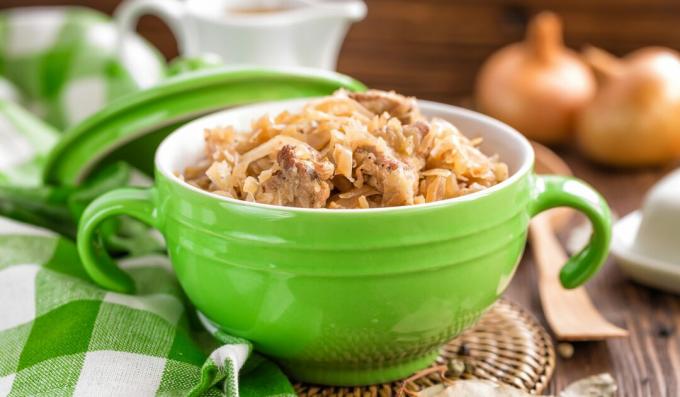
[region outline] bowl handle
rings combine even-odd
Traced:
[[[77,238],[77,247],[81,260],[86,271],[94,281],[102,287],[116,292],[127,293],[134,293],[135,287],[133,280],[129,275],[120,269],[108,255],[101,240],[96,232],[101,223],[111,217],[121,215],[129,215],[153,227],[157,227],[157,220],[153,197],[156,191],[152,189],[120,188],[109,192],[97,198],[87,207],[79,222]]]
[[[611,236],[611,212],[604,198],[590,186],[584,182],[571,177],[552,175],[535,176],[534,193],[529,210],[532,217],[541,212],[552,208],[566,206],[577,210],[586,215],[592,225],[593,232],[589,242],[581,251],[569,258],[561,270],[559,276],[562,286],[566,288],[575,288],[581,285],[594,275],[604,262],[608,255]]]

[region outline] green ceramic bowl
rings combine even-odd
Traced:
[[[232,109],[196,120],[171,134],[159,147],[155,158],[156,186],[148,190],[121,189],[108,193],[93,202],[82,217],[77,244],[86,269],[95,281],[114,291],[133,292],[133,281],[104,255],[94,239],[97,227],[108,217],[125,214],[141,219],[163,232],[176,274],[187,295],[208,323],[228,333],[249,339],[259,351],[275,359],[291,377],[308,382],[338,385],[357,385],[389,381],[404,377],[432,363],[441,345],[473,324],[501,295],[510,282],[524,249],[529,219],[538,212],[557,206],[574,207],[591,220],[594,232],[589,245],[562,268],[561,281],[566,288],[579,286],[595,273],[607,254],[610,237],[610,211],[601,196],[580,180],[555,176],[539,177],[533,173],[533,153],[529,142],[510,127],[478,113],[442,104],[421,101],[423,113],[448,119],[470,136],[483,136],[485,153],[498,153],[513,173],[509,179],[487,190],[450,200],[408,207],[360,210],[301,209],[249,203],[213,195],[182,182],[174,174],[201,157],[203,127],[230,124],[243,129],[258,115],[300,108],[303,102],[296,100]]]

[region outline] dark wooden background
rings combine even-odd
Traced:
[[[564,19],[566,42],[576,50],[585,44],[594,44],[621,55],[642,46],[662,45],[680,49],[680,1],[676,0],[367,0],[369,11],[367,18],[352,28],[343,47],[338,67],[339,71],[351,75],[373,87],[394,89],[402,93],[444,102],[455,102],[470,94],[476,72],[483,61],[491,52],[503,45],[521,39],[527,19],[539,10],[554,10]],[[154,17],[144,17],[139,28],[140,32],[172,59],[177,53],[176,44],[166,26]],[[94,7],[111,14],[120,0],[0,0],[0,8],[33,5],[80,5]]]
[[[340,56],[339,70],[377,88],[393,89],[402,93],[444,102],[468,104],[477,70],[485,58],[496,49],[522,37],[526,22],[535,12],[548,9],[558,12],[564,20],[567,44],[576,49],[586,44],[595,44],[620,56],[641,46],[661,45],[680,49],[680,0],[367,0],[369,11],[368,18],[351,29]],[[680,297],[645,288],[627,280],[611,260],[587,287],[596,304],[609,319],[631,331],[629,339],[577,344],[574,358],[558,360],[557,369],[548,392],[556,393],[571,381],[600,372],[611,372],[620,387],[620,396],[680,396]],[[591,183],[603,193],[615,211],[621,215],[638,208],[645,191],[672,167],[623,172],[593,166],[573,151],[563,150],[561,154],[573,168],[576,175]],[[543,320],[530,255],[526,255],[508,292],[509,297],[530,309],[539,319]],[[177,53],[176,43],[165,25],[153,17],[144,17],[139,28],[140,32],[172,59]],[[0,0],[0,8],[16,6],[74,4],[95,7],[110,14],[115,8],[118,0]]]

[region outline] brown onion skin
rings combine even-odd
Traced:
[[[503,48],[491,56],[482,67],[476,83],[476,105],[479,110],[510,125],[531,139],[549,145],[562,144],[571,137],[577,115],[592,98],[595,91],[595,79],[591,70],[576,53],[564,47],[562,43],[560,20],[553,13],[541,13],[531,21],[527,34],[527,39],[523,42],[512,44]]]
[[[656,47],[649,47],[635,51],[602,72],[601,83],[595,98],[581,114],[577,124],[577,143],[582,152],[596,162],[617,167],[633,167],[662,166],[680,158],[680,58],[674,50]]]

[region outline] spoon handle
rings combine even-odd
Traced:
[[[538,278],[539,294],[546,319],[558,340],[600,340],[615,337],[624,337],[628,335],[627,331],[608,322],[595,307],[583,287],[568,290],[563,288],[558,281],[559,272],[567,257],[551,226],[550,212],[546,212],[535,217],[530,224],[531,247],[538,272]]]

